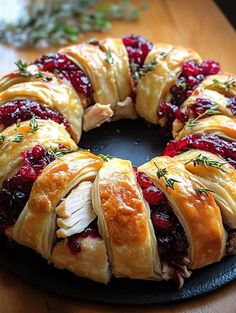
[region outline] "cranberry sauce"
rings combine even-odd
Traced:
[[[167,263],[172,269],[173,278],[178,281],[178,275],[181,275],[182,271],[182,267],[187,264],[185,264],[185,257],[187,257],[188,241],[183,228],[174,213],[167,199],[162,191],[156,187],[145,173],[140,172],[139,173],[135,167],[134,169],[137,181],[141,188],[144,196],[145,200],[149,203],[151,211],[151,218],[154,228],[158,244],[159,252],[161,261]]]
[[[0,190],[0,234],[2,234],[6,228],[14,224],[25,205],[28,200],[33,184],[43,169],[51,162],[55,159],[53,155],[42,147],[38,145],[31,150],[23,152],[22,155],[23,165],[13,177],[9,178],[4,181]]]
[[[51,53],[38,58],[34,63],[42,70],[47,71],[56,74],[58,74],[60,78],[63,78],[70,82],[78,93],[78,94],[87,98],[91,98],[92,90],[91,84],[88,78],[84,72],[63,53]]]
[[[126,36],[122,38],[122,39],[127,51],[130,65],[135,64],[137,71],[143,65],[146,57],[151,50],[153,46],[153,44],[148,40],[140,36],[136,36],[132,34],[133,35]]]
[[[97,219],[96,219],[88,225],[83,232],[76,234],[73,235],[67,238],[67,243],[72,253],[72,254],[76,254],[80,252],[82,248],[81,247],[81,240],[84,239],[88,237],[97,238],[101,238],[100,234],[99,233],[97,223]]]
[[[201,136],[200,134],[192,134],[179,140],[171,140],[167,145],[162,154],[163,155],[170,156],[172,157],[190,149],[197,149],[210,152],[219,156],[223,158],[236,168],[236,142],[230,142],[215,135],[205,135]]]
[[[178,78],[175,84],[171,89],[170,92],[172,96],[170,103],[164,103],[160,105],[159,113],[157,113],[160,118],[164,116],[171,122],[176,118],[180,119],[182,122],[187,120],[186,114],[177,108],[192,94],[192,93],[198,86],[207,76],[217,74],[220,70],[219,63],[211,60],[207,60],[202,62],[201,64],[197,64],[193,59],[183,64],[181,73]]]
[[[0,107],[0,123],[6,127],[11,126],[19,120],[21,121],[30,120],[33,116],[37,118],[44,119],[50,119],[56,122],[65,126],[68,131],[70,129],[68,121],[64,118],[63,118],[61,114],[48,108],[44,108],[40,106],[37,102],[26,99],[16,100],[9,102],[5,103],[4,105]]]

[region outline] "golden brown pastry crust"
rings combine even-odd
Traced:
[[[88,180],[93,179],[94,175],[103,164],[102,160],[94,155],[86,151],[81,151],[66,155],[61,158],[57,159],[46,167],[42,172],[34,184],[30,196],[28,203],[22,212],[15,225],[13,231],[13,236],[14,240],[22,244],[35,250],[48,260],[51,258],[52,246],[55,240],[56,234],[56,217],[55,208],[60,203],[61,199],[69,193],[69,191],[85,179]]]
[[[139,167],[138,170],[144,172],[148,175],[158,188],[160,188],[165,194],[172,207],[175,214],[178,218],[184,228],[189,244],[189,249],[190,269],[199,268],[218,261],[222,258],[225,246],[225,234],[222,222],[220,211],[214,200],[213,196],[209,192],[207,195],[199,193],[195,188],[204,188],[204,186],[196,177],[186,170],[182,164],[173,160],[169,157],[156,157],[149,162]],[[158,178],[157,174],[158,168],[161,169],[166,168],[168,177],[176,180],[177,181],[174,185],[174,189],[167,187],[164,177]]]
[[[77,254],[73,254],[70,250],[67,243],[68,239],[58,242],[55,247],[53,251],[52,257],[52,261],[55,266],[60,269],[66,269],[80,276],[88,278],[101,283],[108,283],[110,278],[109,265],[106,252],[106,249],[102,238],[98,238],[86,237],[80,241],[81,251]]]
[[[82,44],[75,45],[61,49],[60,52],[64,53],[75,63],[83,70],[88,77],[91,83],[93,90],[93,98],[96,103],[105,104],[110,104],[113,110],[115,108],[116,104],[119,100],[118,92],[116,86],[115,79],[112,67],[106,60],[106,55],[98,46],[91,44]]]
[[[224,224],[232,228],[236,228],[236,170],[228,163],[223,159],[209,152],[202,151],[198,150],[190,150],[180,155],[175,157],[174,159],[184,164],[186,169],[198,177],[203,184],[209,189],[213,191],[212,195],[219,206],[221,210],[222,217]],[[218,162],[219,167],[209,166],[205,165],[201,163],[197,164],[193,161],[200,157],[200,159],[206,158],[210,161]]]
[[[227,140],[231,141],[235,141],[236,139],[236,123],[235,119],[222,115],[213,115],[215,116],[206,117],[208,118],[199,119],[194,126],[190,127],[186,126],[176,135],[175,139],[180,139],[191,134],[195,133],[199,133],[203,135],[206,134],[214,134],[219,136]]]
[[[202,83],[205,89],[213,90],[218,92],[222,94],[227,97],[235,97],[236,95],[236,79],[235,75],[226,73],[220,73],[222,74],[212,75],[207,77]]]
[[[185,109],[187,111],[189,119],[194,118],[194,115],[191,106],[195,103],[198,98],[202,98],[211,101],[212,105],[219,113],[219,114],[224,115],[231,117],[235,117],[228,105],[229,104],[228,100],[225,96],[218,92],[214,90],[209,89],[205,89],[203,84],[200,84],[198,88],[194,90],[191,96],[187,98],[185,102],[181,105],[181,108]],[[182,122],[177,119],[173,122],[172,131],[173,137],[176,137],[181,130],[184,126]]]
[[[10,74],[4,77],[0,82],[0,106],[8,101],[25,98],[38,101],[41,106],[49,108],[58,112],[69,122],[71,133],[74,139],[79,143],[82,129],[82,124],[83,108],[79,97],[70,85],[53,76],[51,81],[44,82],[46,81],[33,77],[24,77],[16,73],[13,76]],[[44,74],[48,76],[48,73]]]
[[[149,208],[143,197],[137,182],[130,162],[125,160],[113,159],[107,163],[100,171],[95,181],[92,197],[94,209],[98,216],[98,223],[100,232],[105,240],[108,250],[109,258],[112,265],[113,274],[118,277],[126,277],[140,279],[160,279],[160,264],[156,249],[156,240],[153,227],[150,218],[150,213]]]
[[[159,123],[162,127],[166,123],[165,119],[160,119],[157,114],[159,106],[162,102],[170,100],[170,88],[174,84],[180,73],[182,64],[187,61],[193,59],[199,62],[201,60],[199,56],[195,51],[179,46],[173,46],[168,44],[158,43],[153,48],[146,58],[145,64],[149,63],[153,60],[156,59],[158,63],[153,70],[149,72],[140,79],[137,85],[136,108],[137,113],[146,120],[155,124]]]
[[[73,141],[63,125],[60,125],[50,120],[38,120],[38,131],[33,132],[30,125],[30,121],[21,122],[20,126],[17,129],[15,124],[5,129],[3,133],[0,134],[4,136],[4,140],[0,146],[0,186],[4,180],[15,173],[19,168],[22,164],[21,153],[28,150],[32,149],[35,145],[40,145],[46,148],[54,147],[58,147],[59,144],[63,145],[67,147],[70,147],[74,150],[78,149],[74,141]],[[18,134],[22,134],[24,136],[22,141],[18,143],[12,141]],[[9,144],[4,148],[5,144],[10,140]]]
[[[123,43],[122,39],[118,38],[115,39],[111,38],[107,38],[107,39],[100,41],[99,45],[104,52],[106,54],[110,53],[113,60],[112,67],[114,75],[119,98],[120,102],[124,100],[131,95],[132,91],[131,79],[129,65],[128,55],[125,47]]]

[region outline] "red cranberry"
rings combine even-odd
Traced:
[[[146,57],[151,50],[153,46],[153,44],[148,40],[140,36],[130,35],[131,36],[126,36],[122,38],[123,44],[125,45],[128,55],[130,64],[131,63],[135,63],[139,69],[144,63]]]
[[[220,66],[218,62],[211,60],[206,60],[200,65],[202,74],[206,76],[211,75],[217,74],[220,70]]]
[[[69,124],[66,119],[61,116],[61,114],[48,108],[44,108],[40,106],[37,102],[26,99],[20,100],[14,100],[10,102],[5,103],[4,105],[0,107],[0,124],[2,124],[6,127],[11,126],[19,120],[21,121],[30,120],[33,116],[37,118],[44,119],[50,119],[60,124],[64,124],[64,125],[69,131]]]
[[[138,172],[136,168],[134,166],[135,175],[136,173],[136,178],[138,183],[142,189],[147,188],[153,186],[153,184],[149,177],[143,172]]]
[[[189,61],[185,63],[184,63],[182,67],[182,74],[187,77],[191,76],[195,76],[199,74],[199,68],[195,62],[196,61]]]
[[[88,98],[92,97],[92,89],[91,84],[88,78],[83,71],[64,54],[62,53],[51,53],[44,56],[38,59],[34,63],[42,70],[54,73],[58,73],[60,77],[62,77],[71,83],[75,89],[79,94]]]
[[[96,238],[100,238],[101,237],[99,233],[97,223],[97,219],[94,220],[94,221],[90,223],[88,227],[82,232],[77,234],[75,234],[69,237],[68,238],[67,242],[68,246],[73,254],[76,254],[80,252],[81,250],[81,240],[88,237]]]
[[[173,222],[168,214],[165,214],[165,212],[159,211],[154,211],[152,214],[152,221],[154,225],[155,229],[159,230],[157,231],[162,231],[166,232],[170,230],[173,224]]]
[[[143,195],[146,201],[151,205],[156,205],[160,203],[164,198],[164,195],[162,191],[154,185],[143,190]]]

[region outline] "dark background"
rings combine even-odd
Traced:
[[[236,27],[236,0],[215,0],[215,2],[220,8],[228,19],[235,29]]]

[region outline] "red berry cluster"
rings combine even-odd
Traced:
[[[220,70],[220,66],[218,62],[212,60],[208,60],[204,61],[200,64],[197,64],[193,59],[183,64],[181,73],[177,80],[175,84],[170,91],[172,95],[171,103],[175,104],[175,105],[179,106],[192,94],[193,90],[197,88],[197,87],[207,76],[217,74]]]
[[[29,120],[33,117],[44,119],[50,119],[56,122],[65,126],[68,131],[69,129],[69,123],[63,118],[61,114],[48,108],[44,108],[40,106],[37,102],[26,99],[16,100],[6,103],[0,107],[0,124],[2,124],[6,127],[10,126],[17,122],[18,120],[23,121]]]
[[[5,228],[13,224],[23,209],[27,201],[34,182],[45,167],[54,160],[54,157],[45,149],[37,144],[32,150],[26,151],[22,153],[23,166],[19,170],[13,177],[9,178],[4,181],[0,190],[0,233],[4,231]]]
[[[202,136],[199,134],[190,134],[192,135],[186,136],[179,140],[171,140],[167,145],[162,154],[163,155],[167,155],[172,157],[190,149],[197,149],[210,152],[220,156],[236,167],[236,142],[229,142],[215,135],[210,135],[212,134]]]
[[[133,35],[123,37],[122,39],[127,51],[130,63],[135,63],[138,67],[138,68],[142,66],[144,63],[146,57],[151,50],[153,46],[153,44],[148,40],[140,36],[136,36],[132,34]]]
[[[61,53],[51,53],[46,55],[45,55],[38,59],[34,62],[41,70],[50,72],[59,75],[59,77],[63,78],[70,82],[78,93],[78,94],[89,98],[92,93],[92,89],[91,84],[88,78],[82,70],[68,58],[65,54]]]

